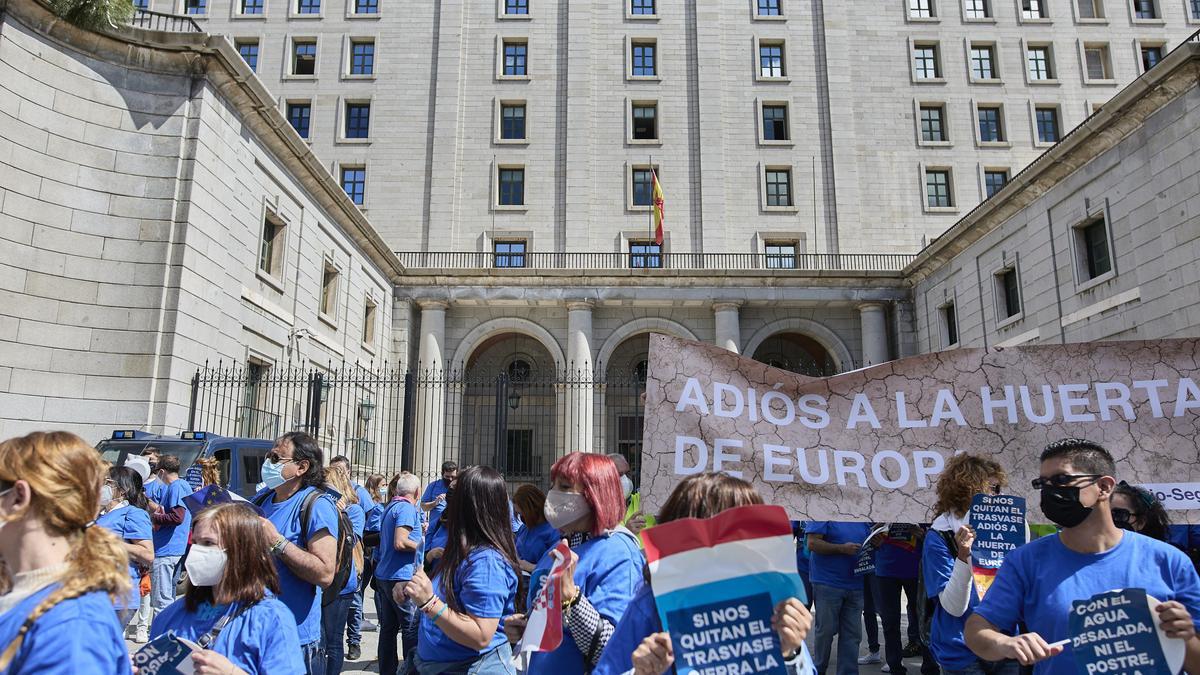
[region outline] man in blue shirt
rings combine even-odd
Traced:
[[[416,605],[395,590],[405,586],[412,578],[418,566],[416,556],[421,543],[420,514],[415,501],[420,487],[419,478],[405,471],[396,478],[395,497],[384,509],[380,525],[380,559],[375,572],[379,591],[376,598],[381,625],[378,646],[379,674],[384,675],[395,675],[399,672],[413,673],[415,668],[412,658],[415,653],[419,626],[419,617]],[[404,669],[400,668],[396,650],[399,634],[405,658]],[[403,601],[398,603],[397,594]]]
[[[379,628],[364,617],[363,608],[364,593],[369,581],[369,569],[364,566],[364,572],[358,578],[358,587],[353,595],[346,624],[346,635],[347,643],[346,658],[351,661],[357,661],[361,656],[361,632],[374,632]],[[379,507],[368,491],[360,484],[351,478],[350,461],[346,456],[338,455],[331,459],[329,465],[340,469],[349,481],[355,492],[366,519],[370,520],[372,510]]]
[[[861,617],[864,600],[863,580],[854,575],[855,560],[862,544],[870,533],[869,523],[807,521],[805,528],[810,556],[810,579],[813,587],[814,613],[814,663],[818,675],[824,675],[829,664],[834,636],[838,641],[837,674],[842,675],[858,675],[857,661],[862,635]]]
[[[323,492],[323,454],[314,438],[304,432],[288,432],[277,440],[262,468],[262,478],[267,487],[253,499],[263,512],[262,525],[272,545],[270,551],[275,558],[281,589],[279,598],[291,611],[296,621],[307,675],[323,675],[325,658],[321,645],[321,590],[332,582],[336,569],[338,520],[337,509],[332,497]],[[308,496],[315,491],[323,493],[310,504],[307,528],[303,527],[303,507]]]
[[[1163,602],[1157,607],[1157,619],[1169,637],[1186,640],[1185,672],[1200,673],[1200,640],[1196,635],[1196,618],[1200,618],[1200,580],[1187,556],[1169,544],[1117,528],[1112,519],[1110,500],[1117,483],[1113,458],[1105,448],[1086,440],[1068,439],[1049,444],[1041,455],[1040,476],[1032,486],[1041,491],[1041,509],[1048,519],[1062,528],[1057,535],[1047,535],[1009,553],[990,588],[966,623],[964,633],[967,646],[983,660],[1015,659],[1023,665],[1035,664],[1035,675],[1072,675],[1077,666],[1069,655],[1054,659],[1065,647],[1051,645],[1069,637],[1069,619],[1072,602],[1119,588],[1144,588],[1147,594]],[[1028,631],[1023,634],[1005,635],[1020,623]]]
[[[442,478],[428,484],[421,498],[421,508],[428,516],[428,524],[432,528],[445,508],[446,495],[457,475],[458,465],[452,461],[447,461],[442,464],[441,469]]]
[[[191,514],[182,501],[192,493],[191,485],[179,477],[180,464],[179,457],[172,455],[162,455],[158,462],[158,469],[161,475],[162,487],[159,491],[159,499],[151,517],[155,555],[151,570],[151,607],[153,614],[162,611],[174,601],[180,561],[186,550],[190,530]]]

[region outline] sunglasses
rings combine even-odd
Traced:
[[[1094,483],[1104,474],[1067,474],[1063,473],[1045,478],[1040,477],[1032,480],[1031,485],[1036,490],[1041,490],[1046,487],[1068,487],[1077,480],[1083,479],[1087,479],[1087,483],[1077,487],[1085,487]]]
[[[293,458],[282,458],[276,451],[271,451],[266,454],[265,459],[275,464],[285,464],[296,460]]]

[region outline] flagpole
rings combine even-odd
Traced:
[[[654,200],[654,182],[656,179],[656,171],[654,170],[652,154],[648,154],[649,163],[649,167],[652,173],[651,196],[651,209],[649,210],[648,233],[649,239],[652,243],[655,240],[654,231],[655,205]]]

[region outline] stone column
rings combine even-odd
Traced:
[[[443,350],[445,338],[445,321],[448,304],[440,301],[418,301],[421,312],[419,345],[415,410],[415,429],[413,437],[414,465],[411,470],[421,478],[423,484],[437,477],[441,464],[445,459],[445,447],[446,367]]]
[[[592,302],[570,302],[568,306],[567,375],[565,403],[565,452],[579,451],[591,452],[593,445],[593,407],[595,380],[592,352]]]
[[[866,367],[883,363],[889,360],[888,338],[886,324],[885,306],[881,303],[873,302],[859,305],[862,335],[862,366]]]
[[[715,326],[715,344],[720,347],[736,354],[740,352],[741,340],[739,310],[741,303],[737,302],[722,302],[713,303]]]

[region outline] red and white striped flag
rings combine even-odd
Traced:
[[[543,578],[528,616],[525,631],[516,651],[519,655],[528,652],[545,652],[552,651],[560,645],[563,636],[562,615],[562,577],[565,569],[572,558],[572,552],[564,539],[551,551],[554,561],[548,574]]]

